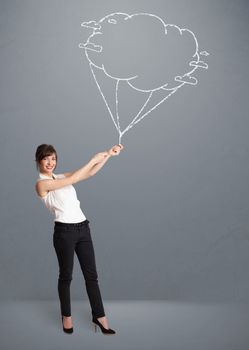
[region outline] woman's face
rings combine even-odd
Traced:
[[[54,152],[53,154],[46,156],[41,160],[39,164],[40,172],[43,173],[52,174],[52,173],[56,166],[56,156]]]

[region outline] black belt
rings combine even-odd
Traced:
[[[83,221],[78,223],[65,223],[56,221],[54,222],[55,226],[71,227],[75,227],[87,225],[90,222],[87,219]]]

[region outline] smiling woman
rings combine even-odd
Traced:
[[[43,144],[39,146],[38,145],[36,152],[36,162],[37,170],[43,166],[44,164],[43,171],[50,170],[52,169],[50,168],[56,168],[56,164],[58,159],[56,150],[54,148],[52,145]],[[47,161],[49,160],[53,161],[55,163],[53,166]]]
[[[93,243],[92,241],[89,223],[80,207],[80,202],[77,197],[76,191],[73,184],[86,179],[96,174],[103,166],[110,157],[119,154],[123,148],[121,144],[114,146],[108,151],[98,153],[87,163],[76,171],[59,174],[54,174],[57,164],[57,153],[55,149],[52,145],[43,144],[37,147],[36,154],[36,163],[39,174],[39,179],[37,179],[35,188],[38,195],[45,205],[54,214],[54,225],[53,244],[57,255],[59,267],[58,290],[63,328],[64,332],[69,333],[73,333],[73,328],[71,314],[70,285],[72,279],[74,252],[76,252],[85,281],[87,291],[92,311],[92,321],[95,327],[99,326],[103,334],[115,334],[115,331],[109,328],[102,301],[98,280]]]

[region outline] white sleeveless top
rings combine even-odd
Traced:
[[[57,221],[67,223],[78,223],[86,220],[86,218],[80,207],[80,202],[77,197],[75,189],[72,185],[68,185],[61,188],[54,190],[50,191],[43,197],[38,196],[43,202],[48,209],[54,214],[54,221]],[[42,179],[51,179],[51,177],[39,173],[39,179],[36,180],[39,181]],[[51,174],[56,178],[65,178],[64,174],[57,174],[59,175]]]

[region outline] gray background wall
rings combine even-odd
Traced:
[[[75,186],[84,212],[90,221],[95,250],[101,288],[104,299],[141,299],[249,301],[249,183],[248,54],[248,24],[249,6],[247,1],[110,1],[0,0],[0,101],[1,205],[0,215],[1,229],[0,259],[2,299],[57,299],[57,261],[52,243],[53,219],[35,194],[34,186],[37,175],[34,159],[35,148],[41,143],[51,143],[56,147],[59,157],[57,173],[78,169],[97,152],[108,148],[117,142],[117,135],[104,104],[92,78],[87,62],[77,45],[86,38],[80,25],[82,21],[101,18],[111,12],[148,12],[158,15],[166,22],[189,28],[195,33],[201,46],[211,54],[208,58],[209,70],[199,72],[197,87],[185,87],[124,136],[123,142],[125,149],[119,157],[113,159],[94,177]],[[76,256],[72,286],[72,298],[86,298],[84,283]]]

